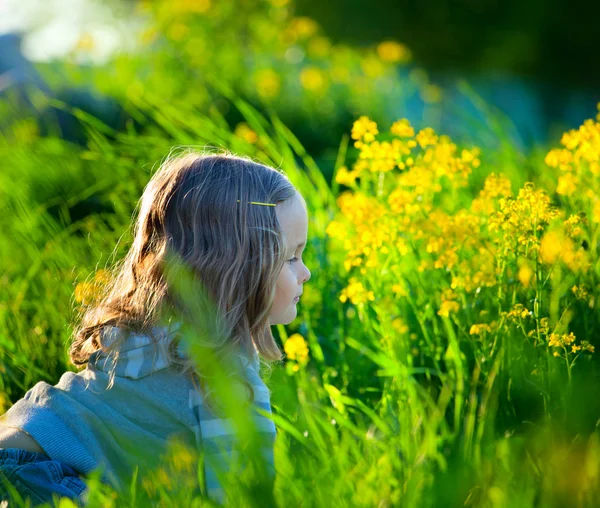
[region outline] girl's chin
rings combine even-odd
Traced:
[[[269,318],[269,322],[270,326],[279,325],[279,324],[283,325],[287,325],[296,319],[297,315],[297,310],[295,306],[293,306],[287,311],[285,316],[278,318],[273,317]]]

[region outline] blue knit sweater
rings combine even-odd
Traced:
[[[168,439],[177,436],[186,445],[197,448],[205,456],[204,473],[208,496],[223,503],[224,495],[216,470],[226,464],[226,459],[237,458],[236,437],[230,420],[219,418],[206,407],[203,396],[189,375],[184,375],[178,365],[170,364],[166,355],[166,348],[173,337],[173,329],[157,328],[153,330],[159,339],[155,345],[148,335],[131,334],[124,340],[116,366],[101,350],[93,353],[85,369],[77,373],[65,372],[55,386],[40,381],[7,411],[0,419],[3,424],[24,430],[32,436],[52,459],[62,461],[84,475],[99,467],[103,468],[103,480],[119,490],[128,487],[134,468],[153,469],[160,464],[160,454],[166,452]],[[258,358],[240,355],[247,380],[254,390],[254,405],[270,413],[270,392],[258,374]],[[254,411],[252,416],[264,444],[262,451],[267,463],[270,475],[274,474],[273,445],[276,433],[274,422]],[[116,339],[123,331],[115,327],[107,329],[109,341]],[[115,367],[114,383],[109,388],[109,372]],[[177,351],[181,357],[186,356],[181,343]]]

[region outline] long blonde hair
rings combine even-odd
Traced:
[[[178,302],[165,275],[166,258],[172,251],[202,284],[220,312],[226,333],[212,345],[216,351],[227,346],[241,346],[247,351],[256,350],[262,358],[271,361],[281,360],[282,354],[273,337],[269,321],[269,310],[273,301],[277,279],[285,261],[284,241],[274,206],[255,206],[248,202],[279,203],[293,197],[297,191],[286,176],[278,170],[228,152],[213,154],[187,151],[177,156],[170,155],[150,179],[138,204],[139,212],[133,224],[133,242],[126,256],[111,269],[112,275],[102,295],[91,305],[82,311],[79,324],[74,330],[69,355],[73,365],[82,366],[87,363],[91,354],[99,349],[112,352],[120,346],[119,340],[108,346],[102,344],[102,332],[106,327],[115,326],[130,331],[151,334],[152,328],[161,322],[163,309],[168,306],[177,307]],[[169,354],[171,362],[182,363],[171,347]],[[184,372],[193,366],[189,359],[183,363]]]

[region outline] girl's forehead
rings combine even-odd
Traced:
[[[291,241],[304,241],[306,238],[308,222],[306,206],[303,198],[298,193],[292,198],[276,206],[276,211],[283,234]]]

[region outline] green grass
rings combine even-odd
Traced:
[[[420,281],[414,272],[417,257],[403,261],[404,278],[420,286],[409,297],[382,311],[379,293],[374,304],[341,303],[338,297],[350,278],[343,265],[345,251],[324,233],[329,223],[339,215],[336,203],[339,186],[326,180],[312,158],[274,112],[267,118],[222,85],[219,90],[260,138],[256,145],[235,136],[217,110],[204,114],[148,99],[129,108],[146,123],[118,132],[79,112],[90,142],[85,147],[25,132],[35,119],[22,119],[1,139],[0,208],[0,413],[7,409],[38,381],[55,383],[65,369],[76,370],[67,363],[66,346],[79,307],[73,296],[75,286],[123,255],[130,239],[128,223],[151,169],[175,146],[224,147],[282,169],[307,199],[309,218],[309,239],[305,262],[312,272],[297,320],[286,328],[280,325],[275,331],[282,345],[293,332],[305,337],[311,354],[309,364],[296,372],[277,365],[268,380],[277,428],[275,502],[276,506],[480,506],[484,507],[593,506],[599,494],[598,371],[593,357],[583,357],[570,371],[544,348],[535,348],[516,328],[499,332],[493,355],[477,362],[480,346],[460,328],[466,323],[438,316],[435,295],[444,278]],[[500,154],[482,154],[482,172],[500,169],[513,179],[514,188],[520,188],[521,164],[527,164],[534,181],[547,179],[538,157],[526,162],[505,143]],[[92,479],[89,506],[147,506],[150,499],[136,479],[127,498],[115,499],[107,489]],[[233,505],[265,506],[265,487],[249,472],[246,481],[234,478],[229,488]],[[580,324],[578,336],[594,342],[598,323],[596,308],[578,307],[574,319]],[[174,493],[165,485],[158,487],[152,502],[167,506],[193,505],[186,488]],[[391,312],[404,318],[415,338],[396,334],[391,342],[382,341]],[[479,310],[494,310],[514,302],[487,299]],[[467,203],[480,189],[475,183],[461,198]],[[346,140],[342,142],[336,168],[345,163]],[[371,287],[377,287],[377,279],[362,278]],[[418,359],[412,359],[411,348],[420,350]]]

